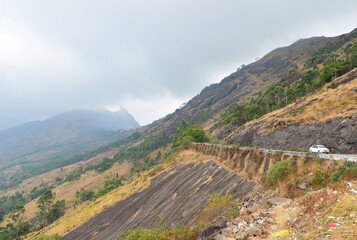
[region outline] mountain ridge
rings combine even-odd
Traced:
[[[63,156],[75,156],[81,153],[86,152],[107,144],[120,138],[125,131],[139,127],[138,123],[133,116],[124,109],[114,112],[103,109],[97,110],[75,110],[54,116],[42,121],[32,121],[6,130],[0,131],[0,170],[4,170],[8,165],[8,167],[27,164],[34,162],[44,163],[44,161],[50,162],[63,161]]]

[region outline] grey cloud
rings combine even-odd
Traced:
[[[298,39],[315,35],[336,35],[352,30],[357,20],[357,1],[315,1],[299,0],[291,1],[275,0],[271,1],[199,0],[194,1],[178,0],[166,1],[162,0],[146,1],[127,0],[117,1],[8,1],[0,1],[0,51],[0,108],[3,114],[0,120],[0,129],[38,118],[77,108],[113,105],[126,102],[131,98],[136,99],[137,105],[128,109],[131,113],[150,111],[150,118],[142,119],[140,123],[148,123],[153,120],[155,110],[161,118],[160,103],[157,99],[161,96],[170,96],[173,103],[191,98],[212,81],[212,76],[220,76],[232,72],[240,65],[261,56],[274,48],[289,44]],[[141,102],[154,98],[151,109],[140,108]]]

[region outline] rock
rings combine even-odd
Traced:
[[[233,222],[228,222],[227,224],[227,228],[233,229],[237,226],[232,223]]]
[[[237,219],[234,219],[231,221],[233,225],[234,224],[236,226],[240,225],[238,224],[242,222],[243,221],[239,218],[235,218]]]
[[[297,123],[291,123],[287,124],[282,122],[276,122],[271,125],[271,131],[264,131],[267,124],[271,124],[265,120],[257,122],[254,127],[240,128],[232,138],[232,143],[238,143],[241,145],[273,149],[289,148],[293,148],[301,150],[307,150],[310,146],[318,141],[322,142],[331,149],[335,149],[336,152],[343,153],[347,153],[352,150],[357,148],[357,136],[355,133],[356,126],[354,125],[356,120],[346,121],[342,118],[336,118],[331,121],[321,122],[311,124]],[[334,137],[331,137],[331,132],[333,129]],[[339,142],[335,140],[339,138]],[[297,131],[300,134],[296,134]]]
[[[303,182],[301,183],[299,183],[298,186],[300,189],[305,190],[310,187],[309,183]]]
[[[254,212],[252,208],[246,208],[246,212],[249,214],[253,213]]]
[[[283,206],[291,203],[292,201],[293,200],[286,198],[276,197],[274,198],[268,199],[267,202],[270,206]]]
[[[219,234],[217,235],[212,239],[215,240],[226,240],[226,236],[222,235],[223,234]],[[198,239],[200,239],[199,237]]]
[[[221,232],[222,235],[229,237],[233,236],[233,229],[227,228],[226,229],[222,229]]]
[[[258,227],[252,227],[249,232],[252,236],[256,237],[256,236],[260,237],[262,234],[261,228],[260,230]]]
[[[212,239],[212,235],[213,236],[219,233],[220,230],[226,227],[226,221],[221,220],[214,223],[210,226],[206,228],[201,230],[198,234],[197,240],[198,239],[205,240]]]

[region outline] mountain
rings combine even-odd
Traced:
[[[308,91],[312,92],[318,89],[332,79],[321,80],[320,76],[325,67],[324,63],[333,57],[336,62],[345,64],[349,60],[353,45],[356,41],[357,37],[357,28],[349,33],[334,37],[314,37],[306,39],[301,39],[288,46],[276,49],[272,51],[260,59],[250,64],[241,66],[237,71],[231,74],[218,83],[209,86],[205,88],[196,96],[189,101],[181,108],[146,127],[139,130],[152,136],[173,136],[177,127],[181,121],[185,121],[190,124],[199,124],[216,138],[221,139],[226,139],[232,132],[237,127],[235,123],[224,121],[227,112],[235,113],[234,118],[238,118],[239,112],[235,105],[242,105],[246,108],[251,107],[251,100],[257,100],[261,101],[260,105],[269,104],[269,109],[258,109],[244,119],[243,123],[256,119],[263,115],[295,101],[302,97]],[[311,75],[308,90],[304,85],[305,79]],[[278,94],[270,89],[275,88],[275,86],[283,90]],[[350,68],[348,65],[345,69],[341,69],[341,74],[347,72]],[[286,98],[284,90],[288,92],[288,96]],[[259,104],[255,103],[256,109]],[[271,99],[267,97],[273,95]]]
[[[315,221],[309,225],[309,232],[318,228],[320,232],[303,239],[318,239],[323,237],[320,230],[325,228],[327,212],[321,212],[324,208],[315,209],[316,204],[328,205],[329,210],[342,208],[333,212],[334,217],[339,212],[341,217],[350,216],[351,210],[357,214],[357,208],[347,210],[338,205],[337,196],[354,207],[352,194],[346,194],[345,184],[331,185],[334,191],[324,188],[330,184],[346,179],[356,181],[357,177],[356,164],[320,159],[316,155],[306,154],[290,155],[281,151],[260,151],[259,146],[279,150],[293,148],[305,150],[313,143],[329,145],[336,152],[356,152],[356,125],[357,30],[334,38],[316,37],[300,40],[288,46],[274,50],[256,62],[241,67],[220,82],[207,87],[181,108],[152,124],[133,130],[115,141],[108,140],[105,150],[107,154],[99,149],[94,163],[77,162],[76,166],[69,160],[65,169],[58,168],[48,175],[58,179],[55,183],[48,181],[46,186],[54,191],[58,199],[66,202],[66,207],[59,219],[40,231],[46,234],[60,234],[65,239],[118,239],[119,231],[139,228],[132,232],[136,238],[155,239],[156,235],[167,231],[171,234],[178,227],[178,231],[172,234],[188,233],[222,218],[218,212],[222,204],[228,204],[221,213],[227,213],[231,222],[227,229],[216,221],[207,231],[217,231],[226,236],[230,236],[235,228],[249,232],[242,239],[260,235],[271,236],[284,233],[292,235],[304,233],[296,225],[303,229],[305,224],[295,220],[319,219],[319,224]],[[289,221],[270,213],[275,210],[266,205],[268,198],[278,196],[297,198],[298,210]],[[36,206],[36,198],[26,205],[27,220],[38,226],[39,215]],[[28,179],[26,191],[15,189],[27,196],[37,189],[46,190],[43,182]],[[203,132],[200,126],[211,136],[210,141],[217,144],[190,144],[192,139]],[[76,194],[91,193],[95,201],[80,200]],[[209,220],[201,217],[210,206],[212,211]],[[68,132],[68,139],[75,138],[80,130]],[[243,220],[235,221],[231,219],[246,212]],[[92,142],[88,141],[78,149],[90,148]],[[252,230],[252,226],[260,227],[261,222],[266,222],[264,228]],[[326,203],[319,199],[329,200],[334,195],[335,202]],[[257,215],[255,211],[256,203],[262,212]],[[91,139],[91,131],[85,131],[87,139]],[[175,141],[181,138],[183,144],[177,146]],[[30,240],[39,232],[28,235]],[[78,153],[77,147],[72,147],[73,153]],[[98,187],[99,178],[104,185]],[[354,223],[349,218],[351,230]],[[254,148],[239,148],[243,145]],[[127,171],[120,172],[124,165]],[[280,226],[273,225],[281,220]],[[12,172],[20,172],[15,167]],[[204,225],[200,225],[200,220],[204,220]],[[147,231],[143,228],[156,228]]]
[[[133,116],[124,109],[114,112],[103,109],[98,110],[78,110],[64,113],[50,118],[43,121],[37,121],[31,122],[6,130],[0,131],[0,169],[6,167],[27,164],[30,162],[38,162],[43,160],[50,161],[63,160],[63,156],[70,157],[94,149],[99,146],[106,144],[118,138],[124,130],[134,129],[140,126]]]

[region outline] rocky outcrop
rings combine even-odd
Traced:
[[[243,198],[254,189],[255,183],[226,170],[224,167],[218,165],[213,161],[208,162],[184,164],[179,165],[172,169],[156,177],[150,186],[144,190],[133,195],[109,208],[65,236],[61,239],[67,240],[84,239],[116,239],[119,232],[126,229],[162,227],[162,225],[177,227],[187,225],[193,225],[196,221],[202,208],[206,205],[209,194],[214,193],[231,194],[235,197]]]
[[[238,143],[242,145],[265,148],[278,149],[287,149],[292,148],[307,151],[312,144],[322,144],[336,152],[341,153],[357,153],[357,113],[348,119],[344,119],[338,118],[329,120],[325,122],[312,124],[295,123],[291,125],[280,124],[280,128],[273,131],[260,131],[260,126],[243,129],[234,136],[232,138],[232,143]]]

